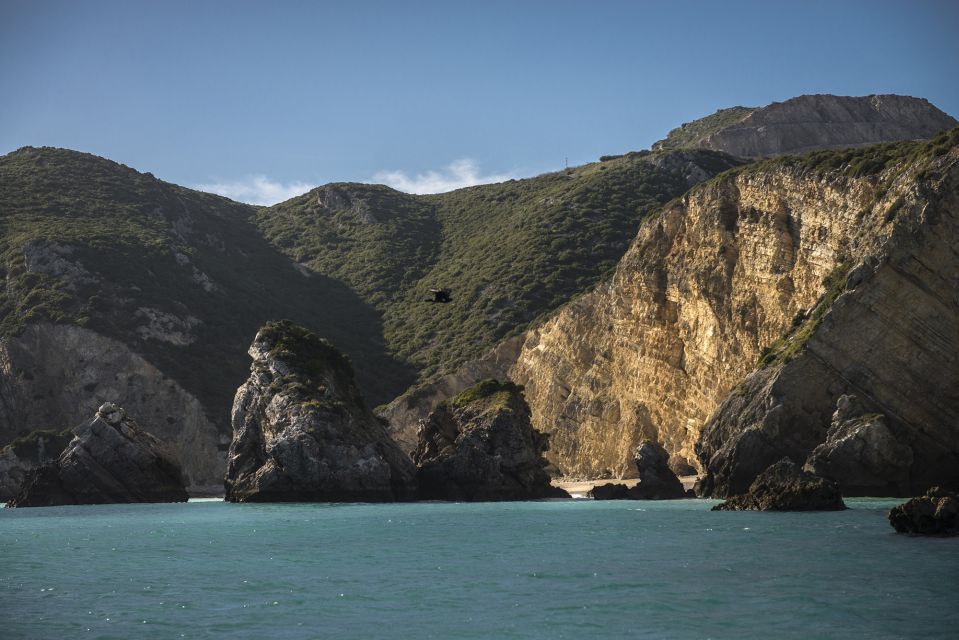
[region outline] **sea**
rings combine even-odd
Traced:
[[[286,639],[633,638],[959,638],[959,538],[919,538],[894,534],[885,514],[898,500],[850,499],[844,512],[810,513],[711,512],[711,500],[649,502],[573,500],[497,503],[329,504],[230,504],[215,500],[165,504],[0,509],[0,639],[89,638],[142,639],[213,638]]]

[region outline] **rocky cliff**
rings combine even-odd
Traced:
[[[114,401],[150,426],[152,432],[167,444],[184,469],[187,483],[192,493],[214,495],[220,493],[229,437],[219,431],[198,399],[181,385],[123,343],[82,327],[41,322],[29,326],[18,335],[0,340],[0,435],[10,439],[24,432],[47,429],[52,425],[79,424],[105,402]]]
[[[702,148],[723,151],[739,157],[758,157],[802,153],[817,149],[833,149],[875,144],[884,142],[928,138],[956,126],[959,122],[924,99],[897,95],[874,95],[859,97],[827,95],[805,95],[757,108],[739,107],[721,110],[711,116],[686,124],[672,131],[665,139],[654,144],[653,149]]]
[[[188,499],[179,462],[157,438],[145,431],[121,408],[112,403],[104,403],[96,412],[94,418],[73,429],[73,437],[55,461],[43,465],[30,472],[19,490],[8,506],[15,507],[152,502],[182,502]]]
[[[306,330],[287,321],[268,323],[258,332],[248,352],[253,359],[250,377],[237,391],[232,416],[234,435],[230,446],[225,482],[227,501],[239,502],[317,501],[322,502],[379,502],[409,499],[414,495],[415,482],[413,464],[388,436],[384,427],[366,406],[356,386],[351,365],[332,345]]]
[[[497,369],[525,387],[534,426],[552,435],[547,457],[569,477],[628,477],[633,474],[630,454],[644,437],[657,440],[669,450],[674,471],[690,472],[721,464],[709,461],[738,432],[743,432],[741,461],[751,461],[734,488],[705,484],[707,493],[744,492],[758,473],[788,454],[801,464],[814,447],[824,443],[839,396],[856,392],[894,433],[908,432],[923,443],[911,466],[914,473],[930,463],[939,477],[954,458],[942,444],[950,435],[956,451],[956,280],[953,227],[957,130],[928,142],[902,143],[764,162],[698,186],[645,223],[611,279],[571,303],[523,337],[514,363],[497,351],[483,366],[472,364],[459,372]],[[806,425],[817,425],[795,448],[777,447],[754,459],[745,447],[758,432],[749,428],[790,409],[782,404],[794,402],[809,410]],[[697,449],[702,427],[721,404],[726,417],[710,428]],[[913,400],[889,400],[895,379]],[[849,319],[840,326],[827,318],[843,308]],[[795,427],[779,423],[777,438],[790,438]],[[765,366],[739,385],[763,359]],[[813,364],[824,358],[833,364],[825,368]]]
[[[775,343],[767,353],[762,368],[748,377],[721,405],[703,429],[697,451],[706,474],[700,490],[714,496],[741,492],[762,468],[785,456],[823,472],[832,472],[856,492],[914,494],[936,483],[951,489],[959,486],[959,273],[956,243],[959,233],[959,135],[953,129],[950,148],[941,147],[923,160],[906,161],[882,172],[876,183],[882,190],[848,233],[865,241],[848,249],[845,263],[859,266],[844,272],[814,313]],[[862,408],[847,416],[840,399],[855,394]],[[830,420],[838,403],[840,411]],[[877,220],[881,226],[869,232]]]

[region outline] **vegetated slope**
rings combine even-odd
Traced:
[[[704,148],[719,150],[741,157],[754,157],[802,153],[817,149],[833,149],[867,145],[891,141],[928,138],[956,126],[959,122],[924,99],[895,95],[873,95],[861,97],[826,95],[804,95],[758,108],[740,107],[719,110],[714,114],[684,125],[670,132],[667,138],[654,144],[653,149]]]
[[[37,428],[60,428],[77,424],[106,399],[123,404],[147,429],[174,443],[187,459],[198,449],[196,464],[184,463],[196,482],[216,477],[216,460],[200,461],[228,444],[230,406],[235,389],[248,373],[246,347],[259,326],[268,319],[290,318],[329,338],[360,363],[360,378],[369,396],[380,402],[402,391],[413,379],[409,369],[387,356],[379,313],[350,288],[334,279],[299,269],[264,239],[252,222],[256,208],[176,186],[93,155],[64,150],[25,148],[0,158],[0,265],[6,286],[0,294],[0,327],[4,341],[0,443]]]
[[[428,196],[410,196],[379,185],[333,184],[256,213],[258,224],[267,238],[298,263],[346,283],[382,313],[385,339],[393,355],[418,369],[423,380],[480,355],[504,337],[525,329],[529,323],[593,284],[616,264],[643,217],[654,207],[682,193],[692,184],[739,163],[722,153],[706,151],[662,153],[633,153],[561,172]],[[452,302],[444,305],[431,302],[430,287],[451,289]]]

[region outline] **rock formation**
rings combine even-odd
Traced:
[[[923,496],[915,498],[893,508],[888,515],[890,523],[898,533],[922,535],[959,535],[959,494],[943,490],[938,487],[933,487]]]
[[[763,471],[752,483],[746,493],[733,496],[724,502],[715,506],[713,510],[739,511],[744,510],[775,511],[828,511],[846,509],[837,482],[813,475],[803,470],[790,459],[784,458]]]
[[[686,492],[681,482],[669,466],[669,453],[659,444],[652,441],[645,441],[637,449],[635,453],[635,464],[641,481],[629,491],[637,499],[650,499],[655,500],[686,498]]]
[[[63,431],[49,430],[36,430],[20,438],[0,450],[0,502],[5,503],[14,497],[31,471],[47,463],[55,461],[73,437],[72,431],[68,429]]]
[[[240,502],[320,501],[325,502],[386,502],[412,498],[415,472],[408,458],[389,437],[384,427],[365,405],[355,383],[351,365],[332,345],[306,330],[287,321],[268,323],[257,334],[248,352],[253,359],[250,377],[236,392],[232,416],[234,434],[229,453],[226,476],[226,500]]]
[[[953,146],[923,168],[914,165],[886,171],[891,190],[865,211],[846,251],[848,263],[859,265],[831,281],[817,308],[776,342],[764,357],[763,365],[734,390],[703,428],[697,450],[706,475],[699,488],[703,494],[721,497],[742,492],[762,468],[784,456],[803,461],[821,444],[826,443],[809,461],[816,468],[828,468],[849,482],[854,492],[914,494],[931,485],[959,486],[959,366],[959,279],[959,256],[954,249],[959,232],[959,148]],[[833,409],[841,395],[854,394],[874,413],[883,415],[881,426],[874,415],[859,422],[833,425],[833,443],[828,442]],[[862,446],[866,459],[849,460],[847,455]],[[866,236],[858,235],[878,217],[881,225]],[[849,259],[871,245],[869,257]]]
[[[188,488],[195,494],[211,495],[220,492],[229,438],[221,434],[207,414],[208,409],[191,393],[124,343],[79,326],[42,322],[28,326],[19,336],[0,339],[0,441],[9,441],[21,436],[21,432],[47,429],[54,424],[79,424],[107,401],[115,402],[150,427],[151,432],[168,446],[183,468]]]
[[[533,429],[529,421],[529,409],[522,396],[521,388],[509,382],[502,383],[489,378],[440,405],[421,426],[413,459],[417,465],[420,496],[425,499],[480,501],[491,500],[521,500],[569,496],[565,491],[551,486],[542,452],[548,447],[548,437]]]
[[[623,484],[613,483],[595,486],[586,495],[599,500],[621,499],[638,500],[665,500],[686,498],[687,494],[681,482],[669,466],[669,453],[660,445],[652,441],[645,441],[635,451],[635,463],[639,478],[639,483],[629,488]]]
[[[924,99],[895,95],[874,95],[859,97],[827,95],[804,95],[758,108],[738,107],[723,110],[672,131],[667,138],[654,144],[653,149],[702,148],[723,151],[739,157],[756,157],[804,153],[812,150],[854,147],[892,141],[929,138],[940,132],[956,126],[959,122]]]
[[[837,480],[845,496],[868,495],[900,495],[910,490],[909,475],[913,460],[912,450],[905,442],[908,437],[895,435],[882,414],[868,412],[854,395],[842,395],[839,399],[824,443],[814,449],[807,460],[804,468],[813,474]]]
[[[115,404],[107,403],[100,407],[93,419],[73,430],[74,437],[57,459],[30,472],[20,490],[7,506],[13,507],[150,502],[183,502],[188,498],[184,485],[180,466],[155,436],[144,431]]]

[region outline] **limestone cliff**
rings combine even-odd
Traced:
[[[523,336],[515,362],[496,351],[485,363],[461,368],[461,372],[497,369],[525,387],[534,427],[552,435],[547,457],[569,477],[626,477],[633,475],[631,453],[644,437],[660,441],[671,454],[671,467],[680,473],[702,470],[738,427],[758,423],[777,402],[814,403],[808,422],[818,426],[794,451],[771,450],[746,468],[734,491],[743,492],[761,471],[791,452],[799,463],[826,438],[839,396],[854,392],[869,401],[870,411],[885,414],[890,430],[905,429],[923,441],[927,455],[946,463],[952,459],[945,448],[930,444],[951,434],[956,451],[956,303],[955,230],[951,225],[957,135],[956,130],[929,143],[908,143],[765,162],[701,185],[645,223],[612,278]],[[754,405],[755,420],[735,419],[729,429],[712,429],[696,454],[701,428],[724,400],[733,409]],[[862,392],[863,380],[894,380],[905,374],[911,406]],[[853,301],[841,291],[858,287],[870,307],[883,306],[882,312],[859,312],[837,330],[828,316]],[[815,363],[818,341],[828,339],[832,361],[854,385],[837,383]],[[807,345],[810,352],[781,374],[774,400],[757,400],[780,366],[776,358],[792,358]],[[768,365],[737,388],[762,357]],[[789,394],[805,378],[808,397]],[[790,332],[799,340],[782,341]],[[858,362],[876,361],[863,369]]]
[[[725,400],[703,430],[697,451],[707,474],[700,487],[703,493],[722,496],[742,491],[760,468],[785,455],[821,472],[830,472],[856,492],[878,487],[884,494],[914,495],[934,483],[952,489],[959,487],[959,252],[959,149],[955,145],[938,159],[903,169],[888,191],[866,213],[853,233],[861,232],[876,215],[882,222],[871,255],[841,280],[830,305],[778,341],[766,356],[766,367],[752,374]],[[830,415],[842,396],[855,394],[863,405],[861,417],[839,415],[830,422]]]
[[[269,323],[258,332],[249,351],[253,361],[249,379],[237,390],[232,417],[234,436],[230,448],[225,480],[226,500],[236,502],[279,502],[302,501],[333,502],[385,502],[413,498],[415,483],[413,465],[388,436],[385,429],[365,405],[357,387],[351,365],[332,345],[297,325],[286,321]]]
[[[696,148],[713,149],[741,157],[756,157],[802,153],[816,149],[832,149],[868,145],[884,142],[927,138],[959,124],[956,120],[924,99],[897,95],[874,95],[858,97],[828,95],[804,95],[758,108],[738,107],[721,110],[712,115],[684,125],[670,132],[667,138],[654,144],[653,149]]]

